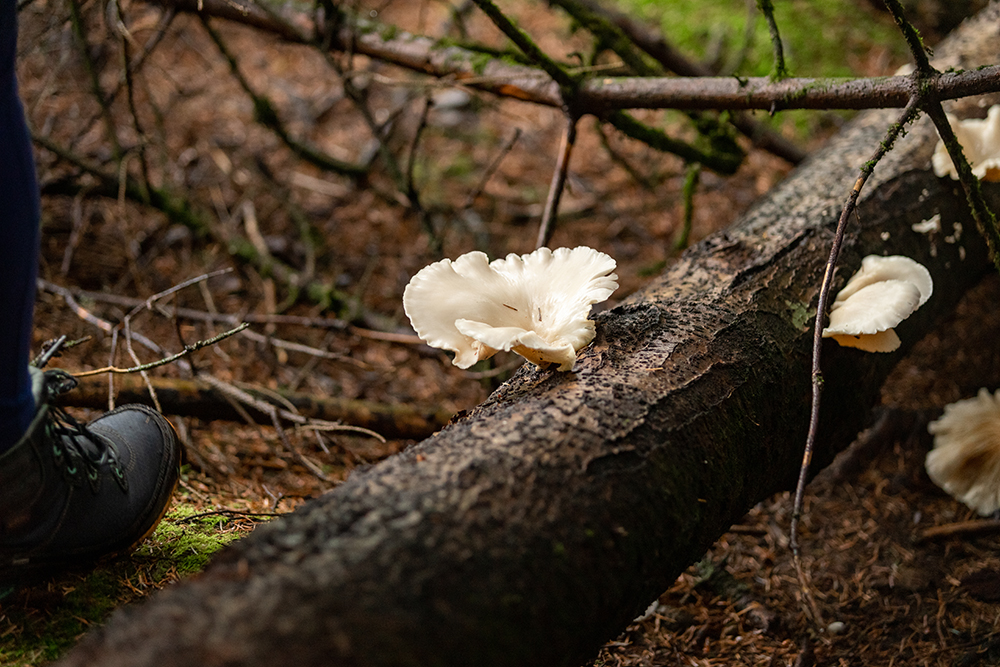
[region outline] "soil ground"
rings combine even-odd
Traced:
[[[416,342],[401,309],[401,293],[410,276],[429,262],[481,248],[492,257],[532,251],[564,120],[560,111],[435,87],[409,73],[357,58],[346,66],[384,132],[381,139],[419,190],[423,216],[395,188],[384,159],[375,160],[365,183],[321,171],[294,157],[281,140],[254,120],[254,105],[197,19],[176,16],[127,88],[102,107],[93,94],[94,80],[106,96],[120,84],[122,40],[143,45],[157,34],[162,10],[139,2],[121,3],[127,37],[95,3],[79,4],[88,44],[82,49],[66,4],[34,0],[21,12],[20,81],[32,129],[61,149],[38,151],[43,193],[42,278],[77,295],[75,303],[51,288],[38,291],[35,346],[59,335],[88,340],[67,350],[55,363],[73,371],[134,364],[121,325],[136,302],[200,275],[229,268],[164,300],[206,314],[300,316],[310,321],[263,324],[193,355],[187,368],[177,364],[155,369],[154,376],[182,378],[200,371],[227,383],[395,405],[427,406],[453,413],[479,404],[521,362],[504,353],[465,372],[451,366],[446,355]],[[971,512],[931,485],[921,465],[928,446],[925,423],[943,405],[1000,380],[995,317],[988,308],[1000,295],[994,282],[958,310],[952,330],[927,339],[885,390],[889,416],[807,491],[803,552],[830,630],[817,635],[803,614],[786,539],[790,501],[785,494],[760,504],[659,598],[657,606],[601,651],[594,665],[1000,665],[996,580],[978,572],[1000,567],[994,533],[927,539],[924,529],[972,518]],[[337,484],[355,467],[376,462],[412,444],[341,431],[318,433],[287,428],[287,445],[258,412],[242,423],[179,416],[164,405],[185,444],[187,458],[173,508],[154,536],[131,556],[53,578],[0,599],[0,665],[41,665],[58,657],[76,638],[116,608],[197,571],[223,544]],[[607,306],[635,291],[677,255],[672,246],[682,224],[684,163],[598,128],[584,118],[552,247],[589,245],[616,257],[621,286]],[[257,31],[217,23],[249,86],[269,96],[290,133],[339,159],[365,163],[380,145],[328,62],[314,50],[281,44]],[[694,199],[692,240],[726,226],[789,171],[788,163],[752,149],[740,171],[729,178],[703,171]],[[216,230],[207,235],[127,198],[99,196],[101,181],[67,155],[115,174],[142,175],[185,198]],[[138,308],[128,324],[169,353],[224,331],[229,325]],[[560,58],[588,48],[586,40],[541,6],[516,4],[521,26]],[[456,23],[445,5],[398,0],[370,10],[381,19],[415,31],[439,33]],[[237,239],[285,263],[300,281],[323,284],[332,303],[290,298],[289,282],[240,256]],[[886,74],[901,63],[885,45],[873,44],[850,63],[860,75]],[[842,121],[838,114],[813,114],[812,135],[794,137],[812,150]],[[491,27],[471,13],[465,23],[471,38],[501,44]],[[641,116],[685,134],[682,117],[650,113]],[[135,355],[145,363],[162,356],[135,343]],[[420,122],[427,93],[438,101]],[[428,229],[441,241],[442,253],[435,252]],[[882,21],[862,3],[865,20]],[[119,147],[108,140],[113,125]]]

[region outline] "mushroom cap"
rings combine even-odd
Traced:
[[[454,260],[445,259],[425,267],[412,278],[403,293],[404,309],[419,337],[432,346],[455,352],[453,363],[460,368],[467,368],[479,360],[488,358],[500,350],[512,350],[540,366],[558,362],[560,370],[571,370],[577,352],[592,340],[595,334],[594,323],[588,319],[591,306],[607,299],[618,286],[614,258],[593,249],[581,246],[573,249],[560,248],[553,251],[543,248],[521,256],[513,254],[490,263],[483,252],[470,252]]]
[[[917,307],[921,306],[929,299],[933,292],[933,282],[929,271],[922,265],[911,258],[899,255],[886,256],[870,255],[862,259],[862,266],[848,281],[838,294],[834,302],[833,307],[865,287],[880,282],[890,280],[899,280],[908,282],[914,285],[920,292],[920,298]]]
[[[830,310],[828,326],[823,330],[823,337],[833,337],[839,344],[872,352],[891,352],[899,347],[901,341],[892,329],[926,302],[933,292],[933,282],[927,269],[910,258],[899,256],[884,257],[872,255],[863,258],[861,270],[854,274],[837,296]]]
[[[850,335],[873,334],[893,328],[915,311],[919,304],[921,295],[918,288],[911,283],[900,280],[887,280],[864,286],[843,300],[838,297],[830,311],[829,325],[824,330],[824,335],[846,334]]]
[[[934,447],[927,455],[925,464],[929,477],[945,491],[982,515],[987,516],[1000,509],[1000,390],[993,394],[983,387],[976,397],[959,401],[948,405],[939,419],[928,424],[928,431],[934,435]]]
[[[974,174],[981,180],[1000,181],[1000,105],[993,105],[989,110],[986,120],[973,118],[960,120],[949,114],[948,118]],[[957,171],[943,142],[939,140],[932,158],[932,164],[935,175],[939,177],[949,176],[954,179],[958,179]]]

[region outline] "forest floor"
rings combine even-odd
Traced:
[[[251,87],[268,94],[290,132],[338,159],[365,163],[380,149],[394,154],[420,193],[421,214],[388,175],[384,154],[362,181],[324,172],[297,159],[277,137],[254,120],[253,103],[196,17],[175,17],[128,87],[136,113],[123,92],[105,106],[95,100],[88,61],[105,96],[119,83],[121,39],[94,2],[80,4],[89,47],[82,50],[63,2],[33,0],[21,11],[20,80],[30,124],[53,145],[38,153],[43,202],[42,279],[36,309],[35,347],[60,335],[87,340],[68,349],[52,364],[75,372],[131,364],[123,322],[170,353],[231,328],[224,316],[255,320],[250,329],[150,374],[163,378],[211,377],[230,386],[357,401],[359,406],[410,406],[422,414],[454,414],[482,402],[522,361],[503,353],[464,372],[415,338],[402,310],[401,295],[408,278],[427,263],[479,248],[493,257],[532,251],[565,119],[560,111],[428,84],[408,73],[357,58],[349,67],[383,136],[376,140],[330,64],[312,48],[288,46],[250,29],[214,23]],[[995,343],[1000,285],[993,280],[961,304],[946,333],[931,336],[902,364],[886,390],[884,420],[807,489],[802,547],[830,631],[814,634],[803,612],[786,539],[791,501],[786,493],[759,504],[661,597],[655,607],[602,650],[593,665],[987,665],[1000,660],[1000,534],[934,536],[927,529],[973,518],[972,513],[932,485],[923,470],[927,423],[946,402],[973,395],[980,386],[1000,382],[1000,352]],[[192,417],[163,404],[187,450],[172,508],[154,535],[130,555],[0,596],[0,667],[51,662],[113,610],[199,571],[218,548],[341,482],[355,467],[373,464],[430,434],[433,424],[399,439],[286,426],[284,440],[264,415],[247,406],[244,422]],[[685,164],[582,120],[552,247],[590,245],[617,258],[620,287],[603,309],[639,290],[679,254],[672,248],[682,226]],[[726,226],[789,172],[791,165],[744,143],[750,154],[735,176],[702,172],[694,196],[692,242]],[[136,175],[143,167],[214,226],[208,234],[125,197],[103,196],[101,176],[88,165]],[[515,2],[521,26],[554,53],[586,52],[587,41],[544,7]],[[457,22],[443,3],[397,0],[370,10],[382,20],[427,33]],[[838,53],[860,75],[886,75],[902,64],[900,48],[870,43]],[[777,127],[812,151],[844,121],[842,114],[814,113]],[[163,10],[135,1],[121,4],[132,39],[141,44],[157,33]],[[238,241],[292,268],[292,282],[247,260]],[[165,308],[143,308],[142,301],[182,282],[222,270],[164,299]],[[464,19],[470,38],[499,42],[486,20],[471,14]],[[684,135],[684,118],[676,113],[639,114]],[[293,282],[318,284],[325,299],[289,298]],[[865,21],[892,26],[860,2]],[[136,345],[136,355],[145,363],[162,355]],[[174,305],[201,315],[172,317]],[[80,408],[81,420],[100,413]],[[437,103],[423,115],[428,94]],[[112,126],[121,145],[107,140]]]

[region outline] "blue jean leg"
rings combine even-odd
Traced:
[[[14,444],[26,430],[34,413],[34,404],[27,364],[29,358],[39,250],[39,194],[31,143],[19,98],[14,68],[17,31],[16,0],[0,0],[0,453]]]

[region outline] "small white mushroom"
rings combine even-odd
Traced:
[[[1000,391],[993,395],[983,387],[976,397],[959,401],[946,406],[942,417],[928,425],[928,431],[934,435],[934,448],[927,454],[925,465],[930,478],[948,493],[982,515],[987,516],[1000,509]]]
[[[425,267],[411,279],[403,294],[404,309],[417,335],[429,345],[454,352],[453,364],[464,369],[503,350],[512,351],[541,367],[556,363],[561,371],[572,370],[578,352],[595,337],[594,321],[587,319],[592,305],[606,300],[618,286],[614,258],[582,245],[574,249],[560,248],[553,251],[543,248],[521,256],[513,254],[490,263],[483,252],[470,252],[454,260],[445,259]]]
[[[843,346],[858,348],[870,352],[892,352],[900,346],[900,340],[893,329],[928,300],[933,290],[932,278],[926,268],[912,259],[901,256],[884,257],[871,255],[863,258],[861,269],[852,277],[838,294],[830,309],[829,324],[823,331],[823,337],[831,337]]]
[[[990,108],[986,119],[972,119],[959,120],[949,114],[948,118],[973,172],[979,179],[989,181],[1000,181],[1000,105],[995,105]],[[954,179],[958,179],[957,171],[943,142],[939,140],[932,158],[932,164],[935,175],[939,177],[949,176]]]

